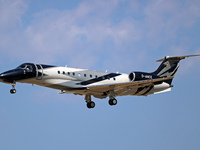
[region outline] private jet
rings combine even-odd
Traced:
[[[10,91],[11,94],[17,93],[16,92],[15,86],[17,82],[21,83],[25,83],[42,86],[46,87],[60,90],[60,94],[71,93],[77,95],[84,95],[85,97],[86,104],[88,108],[94,108],[95,104],[92,100],[92,96],[96,98],[104,99],[109,97],[108,103],[112,106],[117,104],[116,96],[123,96],[127,95],[140,96],[144,96],[171,91],[172,86],[172,81],[179,67],[178,65],[179,61],[188,57],[200,56],[200,54],[195,55],[177,56],[167,56],[162,59],[156,61],[161,62],[160,66],[155,71],[150,73],[144,72],[133,71],[128,74],[122,73],[115,73],[101,72],[75,68],[65,67],[32,63],[25,63],[21,65],[15,69],[4,72],[0,74],[0,82],[11,84],[12,88]]]

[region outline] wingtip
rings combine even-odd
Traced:
[[[160,60],[156,60],[156,62],[160,62],[164,60],[165,59],[158,59]]]

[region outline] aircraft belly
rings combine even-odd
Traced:
[[[128,95],[132,95],[138,90],[136,89],[129,89],[125,88],[122,90],[116,91],[117,95],[122,96]]]

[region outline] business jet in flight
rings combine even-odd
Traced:
[[[4,72],[0,74],[0,81],[12,85],[11,94],[17,93],[15,88],[16,82],[34,84],[46,87],[60,90],[60,94],[67,93],[72,93],[76,95],[85,95],[85,99],[88,108],[94,108],[95,104],[91,98],[93,96],[97,98],[103,99],[109,97],[109,101],[108,101],[111,106],[117,104],[116,96],[134,95],[139,96],[146,96],[152,94],[154,94],[171,91],[172,81],[179,67],[178,65],[179,61],[187,57],[200,56],[200,54],[196,55],[192,55],[172,57],[168,56],[162,59],[156,61],[158,62],[162,62],[156,71],[150,73],[144,72],[132,72],[128,74],[120,73],[114,73],[100,72],[83,69],[72,68],[66,67],[61,67],[49,65],[30,63],[25,63],[21,65],[15,69]]]

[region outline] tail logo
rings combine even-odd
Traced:
[[[165,64],[166,66],[170,64],[168,63],[167,61]]]

